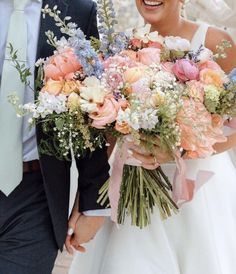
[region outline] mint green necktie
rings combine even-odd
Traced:
[[[8,95],[16,93],[20,100],[23,104],[25,87],[21,82],[18,72],[13,66],[9,57],[9,50],[6,48],[0,89],[0,190],[7,196],[19,185],[22,180],[23,172],[23,165],[22,144],[23,140],[22,131],[22,118],[17,117],[14,109],[8,101]],[[27,25],[24,10],[27,4],[31,0],[14,0],[14,9],[11,16],[9,26],[6,46],[7,48],[10,42],[13,46],[14,50],[18,50],[18,60],[21,64],[26,63],[27,43]]]

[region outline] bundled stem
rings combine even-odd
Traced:
[[[151,215],[153,212],[155,207],[158,207],[162,219],[165,219],[178,211],[178,206],[174,203],[169,194],[172,189],[171,183],[160,167],[153,171],[147,170],[141,167],[125,166],[123,171],[123,175],[120,192],[120,197],[118,209],[118,218],[117,220],[118,224],[123,224],[125,220],[126,215],[131,215],[131,224],[139,227],[142,229],[151,223]],[[108,191],[109,183],[107,182],[100,191],[100,195],[99,202],[104,205],[108,197]]]

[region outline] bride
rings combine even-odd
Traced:
[[[192,201],[182,206],[179,214],[172,217],[165,221],[161,220],[158,210],[152,215],[152,225],[142,230],[136,227],[131,226],[129,218],[126,218],[126,223],[118,228],[109,221],[107,223],[94,241],[88,244],[86,254],[78,254],[73,266],[76,270],[69,273],[84,274],[217,274],[231,274],[236,273],[235,265],[236,253],[236,172],[231,160],[227,151],[236,144],[236,134],[228,136],[228,142],[215,145],[216,154],[208,159],[192,160],[186,160],[188,178],[195,177],[197,171],[201,169],[213,171],[214,175],[208,183],[200,188]],[[232,48],[227,50],[227,58],[219,60],[219,64],[228,73],[236,64],[236,46],[230,37],[224,32],[204,24],[198,25],[184,19],[180,16],[183,0],[136,0],[137,9],[147,23],[151,24],[151,31],[157,31],[164,36],[178,36],[191,40],[192,50],[197,50],[201,44],[214,51],[223,39],[229,40],[232,44]],[[168,163],[170,157],[157,148],[156,158],[170,178],[174,175],[175,165]],[[146,156],[139,154],[138,150],[133,150],[133,157],[142,162],[144,166],[154,166],[155,160],[152,156]]]

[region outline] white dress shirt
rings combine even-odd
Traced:
[[[41,12],[42,4],[41,0],[33,0],[35,1],[30,1],[25,10],[25,14],[27,23],[28,43],[27,54],[27,67],[31,68],[32,76],[29,78],[31,87],[34,88],[34,71],[36,59],[37,45],[39,33],[40,21],[40,16]],[[8,29],[11,14],[13,10],[13,0],[0,0],[0,78],[1,78],[5,52]],[[36,140],[35,132],[35,128],[29,129],[28,118],[30,117],[24,117],[23,122],[22,134],[23,144],[23,161],[29,161],[33,160],[38,159],[38,154]],[[26,87],[25,92],[24,103],[32,102],[34,99],[34,92],[28,87]]]

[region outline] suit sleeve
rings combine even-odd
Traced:
[[[91,37],[99,38],[99,34],[97,26],[97,7],[95,3],[93,3],[93,5],[91,9],[90,17],[87,31],[87,38],[89,39]]]
[[[81,212],[100,209],[104,209],[106,206],[103,207],[96,202],[99,196],[99,190],[108,179],[109,177],[109,171],[110,167],[108,163],[107,149],[104,144],[103,148],[96,149],[93,153],[88,152],[84,158],[78,159],[76,161],[77,166],[79,174],[78,185],[78,189],[80,194],[79,205],[79,211]]]

